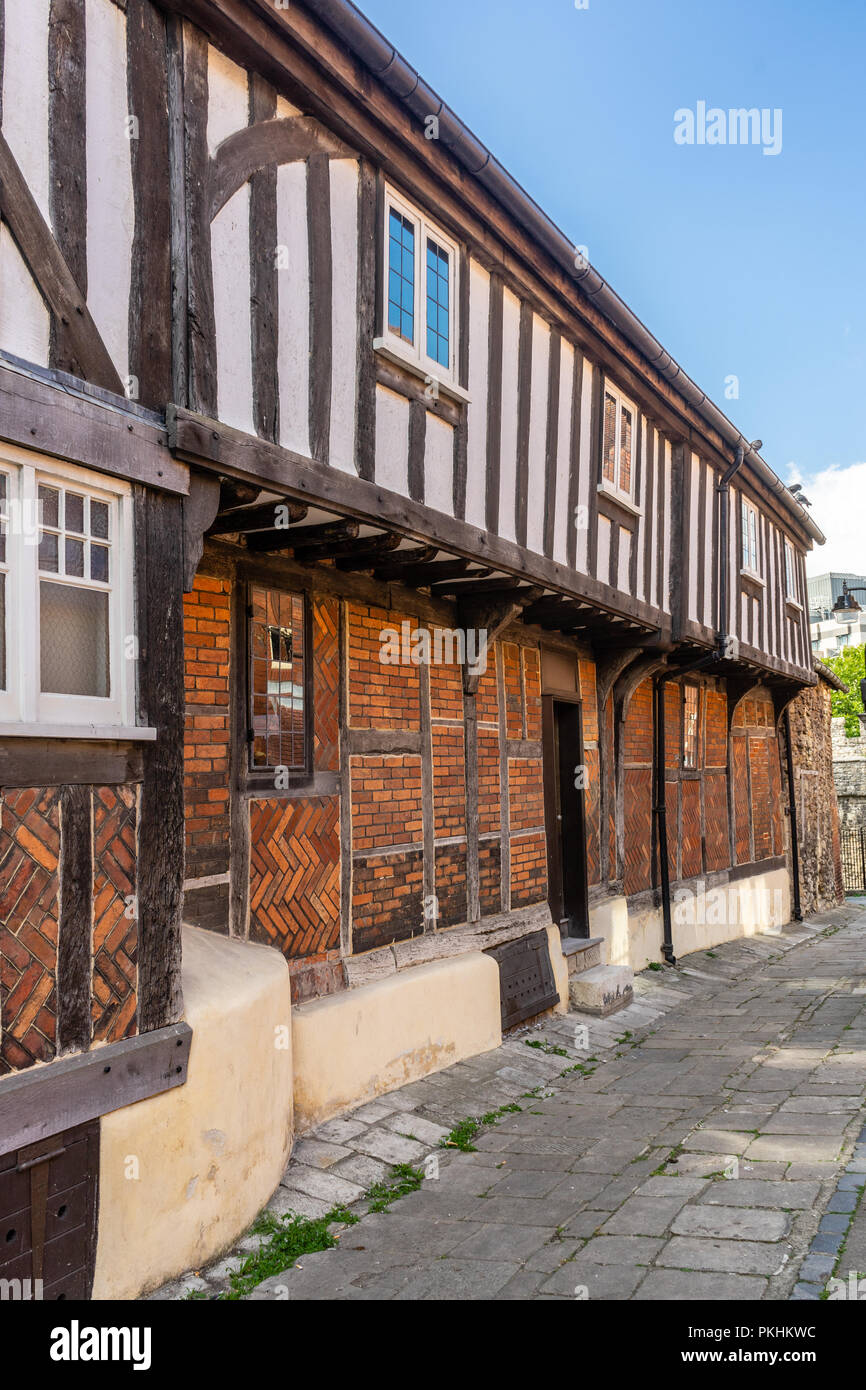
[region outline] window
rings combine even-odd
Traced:
[[[785,566],[785,575],[786,597],[796,600],[797,595],[795,551],[791,543],[786,538],[784,542]]]
[[[307,773],[309,763],[307,641],[306,606],[303,594],[252,585],[249,591],[249,711],[250,772],[272,773],[283,769],[296,777]]]
[[[32,455],[9,449],[0,460],[0,721],[31,725],[132,726],[134,722],[134,657],[131,567],[131,492],[127,485],[75,467],[47,460],[34,462]]]
[[[385,337],[382,341],[401,357],[428,375],[441,379],[454,378],[456,357],[456,291],[457,257],[455,244],[421,214],[389,189],[386,198]]]
[[[604,394],[604,415],[602,461],[602,484],[607,488],[631,497],[634,466],[636,408],[615,388],[606,383]]]
[[[758,515],[754,506],[743,497],[741,504],[742,534],[742,557],[741,564],[743,569],[758,575]]]
[[[687,769],[696,769],[699,764],[699,725],[700,691],[697,685],[685,684],[683,695],[683,766]]]

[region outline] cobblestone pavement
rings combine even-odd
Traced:
[[[301,1140],[269,1210],[319,1217],[342,1203],[363,1217],[342,1230],[338,1248],[304,1256],[294,1267],[258,1285],[252,1299],[787,1299],[818,1298],[828,1278],[866,1270],[866,1208],[855,1214],[866,1175],[866,1132],[861,1136],[866,1078],[866,905],[851,900],[844,907],[781,933],[750,938],[686,957],[677,970],[647,971],[635,980],[635,1003],[604,1022],[571,1011],[511,1037],[500,1048],[403,1088],[327,1124]],[[152,1298],[215,1297],[228,1287],[228,1274],[263,1238],[250,1235],[219,1263],[158,1291]],[[397,1163],[425,1166],[439,1172],[383,1213],[366,1213],[365,1192]],[[439,1147],[456,1122],[516,1103],[522,1108],[480,1131],[471,1154]]]

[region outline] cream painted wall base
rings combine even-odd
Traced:
[[[130,1299],[211,1260],[244,1232],[277,1187],[290,1155],[292,1143],[292,1047],[289,975],[285,958],[268,947],[233,941],[195,928],[183,930],[183,986],[187,1019],[193,1030],[187,1082],[181,1087],[102,1117],[98,1241],[93,1299]]]
[[[722,885],[708,887],[705,880],[697,879],[673,888],[671,899],[674,948],[678,958],[722,943],[768,930],[778,930],[790,920],[790,881],[787,869],[783,867],[750,875]],[[661,907],[631,905],[623,895],[604,900],[590,910],[590,935],[604,937],[607,963],[617,965],[627,965],[637,972],[662,959],[663,924]]]
[[[468,1057],[496,1048],[501,1043],[499,969],[495,959],[480,952],[473,952],[403,972],[380,981],[306,1003],[293,1010],[293,1028],[295,1121],[298,1132],[305,1132],[337,1114]]]

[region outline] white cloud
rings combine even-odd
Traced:
[[[866,574],[866,462],[858,462],[847,466],[833,465],[819,472],[801,477],[793,464],[791,482],[801,481],[804,493],[812,503],[811,515],[826,537],[826,545],[815,547],[807,557],[807,572],[812,576],[832,570]]]

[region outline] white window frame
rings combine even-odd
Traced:
[[[115,737],[135,732],[135,632],[132,492],[129,483],[72,464],[6,445],[0,447],[0,470],[9,475],[9,495],[17,504],[18,523],[7,525],[6,595],[6,691],[0,691],[0,736],[27,733],[49,736]],[[41,692],[40,672],[40,578],[63,584],[65,577],[41,574],[38,565],[37,489],[40,483],[81,492],[109,506],[109,581],[105,586],[89,580],[72,585],[109,593],[109,694],[106,698]]]
[[[743,535],[746,539],[748,547],[748,562],[744,562],[744,548],[741,543],[740,552],[740,571],[762,582],[763,578],[760,569],[760,514],[757,507],[744,495],[740,494],[740,512]],[[754,547],[754,564],[751,563],[752,559],[751,534],[747,518],[754,516],[755,522]]]
[[[785,595],[788,602],[799,605],[797,589],[798,589],[797,576],[797,552],[791,541],[786,537],[784,537]]]
[[[598,484],[599,490],[629,504],[632,510],[636,509],[634,499],[639,411],[635,403],[627,396],[609,379],[603,381],[601,421],[602,441],[601,476]],[[615,458],[615,476],[613,481],[604,477],[604,430],[605,398],[609,394],[616,402]],[[622,410],[623,406],[631,412],[632,422],[630,473],[630,484],[627,490],[620,485],[622,458]]]
[[[451,387],[454,394],[459,391],[457,380],[457,350],[459,330],[459,257],[457,243],[392,187],[386,184],[384,203],[382,299],[382,336],[373,346],[387,349],[388,353],[402,360],[420,375]],[[392,207],[412,223],[415,229],[415,268],[414,305],[415,343],[411,344],[389,327],[389,266],[390,214]],[[447,367],[428,356],[426,349],[427,335],[426,296],[426,248],[428,236],[449,254],[449,362]]]

